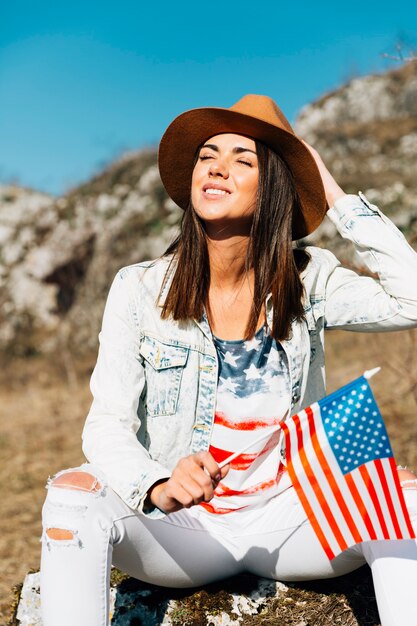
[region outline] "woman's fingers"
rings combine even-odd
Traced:
[[[201,502],[209,502],[214,494],[214,490],[220,481],[225,477],[229,470],[229,464],[221,469],[209,452],[200,452],[180,459],[168,480],[154,486],[149,492],[149,497],[152,503],[166,513],[170,513],[183,508],[188,508]]]
[[[335,201],[345,195],[345,193],[335,180],[327,168],[317,150],[305,141],[300,139],[309,151],[314,159],[318,168],[323,184],[328,205],[332,207]]]
[[[181,459],[174,470],[171,478],[180,485],[188,493],[192,496],[195,505],[203,501],[207,502],[212,499],[214,490],[221,478],[221,472],[212,455],[206,452],[202,452]]]

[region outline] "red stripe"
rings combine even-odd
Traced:
[[[323,493],[305,452],[302,439],[302,432],[299,415],[292,416],[296,427],[299,457],[307,477],[330,527],[331,530],[341,550],[342,551],[346,550],[348,546],[338,525]]]
[[[312,445],[319,462],[342,514],[356,543],[361,543],[363,539],[346,504],[344,497],[334,477],[333,471],[330,467],[326,457],[321,448],[317,435],[315,422],[312,409],[309,407],[305,409],[308,420]]]
[[[356,507],[364,522],[371,540],[376,540],[377,536],[370,517],[368,513],[367,508],[354,481],[354,480],[350,474],[346,474],[344,477],[348,487],[355,501]]]
[[[291,455],[291,442],[289,430],[287,424],[284,422],[280,422],[285,436],[286,448],[286,454],[287,470],[300,501],[312,527],[329,560],[333,559],[335,555],[331,548],[313,511],[294,470]]]
[[[370,496],[378,518],[384,538],[385,539],[390,539],[388,531],[384,518],[382,510],[380,506],[377,494],[371,478],[367,469],[366,465],[363,465],[358,468]]]
[[[226,514],[246,508],[247,508],[247,505],[242,507],[234,508],[236,509],[230,508],[224,508],[216,507],[212,504],[210,503],[202,502],[198,505],[202,507],[210,513],[217,514],[222,514],[220,515]]]
[[[390,456],[389,461],[394,481],[396,485],[399,500],[403,514],[404,518],[409,534],[410,538],[416,538],[416,536],[410,520],[409,514],[405,502],[402,489],[400,483],[398,473],[395,462],[394,458]]]
[[[382,486],[386,502],[387,503],[391,519],[397,539],[404,539],[400,528],[395,509],[392,499],[389,487],[387,481],[381,459],[375,459],[374,463],[378,474],[381,485]]]
[[[267,441],[263,448],[259,452],[253,453],[244,453],[235,458],[230,464],[230,469],[240,471],[248,469],[256,459],[266,454],[271,450],[276,447],[280,437],[280,431],[271,434],[271,436]],[[210,445],[209,450],[216,462],[220,463],[224,461],[233,454],[233,452],[217,448],[214,446]]]
[[[222,412],[216,412],[215,415],[214,424],[226,427],[230,429],[244,431],[252,431],[277,425],[281,419],[278,417],[274,417],[262,419],[258,418],[254,419],[248,419],[244,417],[239,420],[234,420],[226,415]]]
[[[271,479],[266,481],[261,482],[242,490],[232,489],[228,487],[222,483],[219,484],[214,493],[216,497],[226,497],[240,495],[249,495],[257,493],[263,490],[267,490],[274,486],[276,486],[278,481],[275,479]]]

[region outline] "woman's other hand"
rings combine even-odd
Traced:
[[[229,464],[220,469],[210,452],[203,451],[180,459],[168,480],[155,484],[148,492],[148,501],[161,510],[168,514],[184,508],[188,508],[201,502],[208,502],[213,498],[214,490],[218,484],[227,474],[229,470]]]
[[[325,191],[326,198],[329,208],[333,206],[336,200],[340,198],[346,194],[337,183],[325,165],[318,152],[309,144],[305,141],[301,140],[310,152],[312,155],[316,163],[320,173]]]

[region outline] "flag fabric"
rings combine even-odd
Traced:
[[[287,468],[295,489],[316,534],[330,560],[349,547],[362,541],[389,539],[409,539],[415,537],[399,482],[396,466],[385,425],[367,380],[363,376],[352,382],[281,423],[285,435]]]

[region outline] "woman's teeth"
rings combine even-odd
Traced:
[[[205,190],[205,193],[215,195],[226,195],[228,192],[224,190],[216,189],[210,189],[210,188]]]

